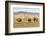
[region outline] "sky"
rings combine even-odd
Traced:
[[[13,12],[20,12],[18,11],[30,12],[35,13],[39,13],[40,9],[38,8],[24,8],[14,7],[13,10]]]

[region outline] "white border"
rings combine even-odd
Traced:
[[[43,11],[43,6],[41,5],[29,5],[31,6],[27,5],[23,6],[23,4],[21,4],[17,5],[19,4],[14,5],[12,4],[8,7],[10,7],[10,18],[9,16],[10,22],[10,29],[9,33],[20,32],[28,32],[39,31],[43,31],[43,22],[42,24],[43,20],[43,13],[42,9]],[[40,8],[40,27],[36,27],[24,28],[13,28],[13,7],[17,7],[24,8]]]

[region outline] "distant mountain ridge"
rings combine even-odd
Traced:
[[[15,12],[13,13],[14,15],[19,14],[30,14],[35,15],[39,15],[39,13],[35,13],[29,12],[18,11],[20,12]]]

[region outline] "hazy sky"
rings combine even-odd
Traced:
[[[39,11],[39,8],[20,8],[16,7],[18,8],[13,8],[13,11],[16,12],[22,11],[27,12],[39,13],[40,9]]]

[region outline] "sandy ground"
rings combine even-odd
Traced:
[[[14,28],[18,28],[27,27],[39,27],[40,26],[39,22],[39,18],[38,17],[38,21],[33,21],[33,19],[35,15],[34,16],[32,15],[27,15],[25,16],[22,14],[16,16],[15,14],[13,21],[14,21],[13,25],[14,23]],[[21,22],[19,22],[15,19],[20,18],[21,18]],[[29,22],[28,20],[30,17],[31,21]],[[37,16],[36,17],[37,19]]]

